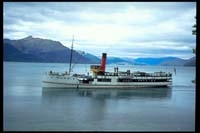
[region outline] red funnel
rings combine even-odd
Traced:
[[[106,53],[103,53],[102,56],[101,64],[101,68],[102,72],[105,72],[106,59]]]

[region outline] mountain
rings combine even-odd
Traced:
[[[4,61],[12,61],[33,62],[46,62],[69,63],[70,59],[70,49],[66,47],[58,41],[56,41],[48,39],[35,38],[31,36],[21,39],[16,40],[4,39],[3,42],[3,49]],[[112,57],[108,56],[107,59],[107,64],[122,64],[143,65],[155,65],[170,66],[168,65],[177,66],[195,66],[196,62],[196,58],[194,57],[190,59],[186,60],[175,57],[150,58],[138,58],[136,59],[124,57]],[[73,50],[73,53],[72,62],[77,63],[79,63],[100,64],[101,60],[101,54],[99,58],[89,53],[87,53],[83,51],[79,51]]]
[[[123,58],[113,57],[108,57],[107,60],[107,64],[132,64],[134,63]]]
[[[61,44],[60,42],[47,39],[35,38],[31,37],[33,36],[29,36],[27,37],[22,39],[16,40],[4,39],[3,46],[4,44],[4,60],[7,61],[15,61],[34,62],[63,62],[68,63],[70,60],[70,49]],[[97,63],[97,61],[92,60],[90,54],[84,56],[77,52],[78,51],[73,50],[73,54],[72,61],[75,63],[89,63],[94,64],[92,63]]]
[[[164,66],[183,66],[186,61],[187,60],[184,60],[179,58],[175,58],[171,60],[167,60],[160,63],[159,65]]]
[[[96,56],[92,55],[93,54],[86,53],[83,51],[79,51],[81,50],[77,51],[77,52],[88,59],[96,64],[99,64],[101,61],[101,59]]]
[[[174,57],[164,57],[162,58],[141,58],[135,59],[136,64],[137,63],[140,63],[150,65],[159,65],[163,62],[165,62],[169,61],[169,62],[174,60],[178,58]]]
[[[193,57],[191,58],[184,63],[184,66],[196,66],[196,57]]]
[[[32,36],[28,36],[28,37],[22,39],[16,40],[12,40],[6,39],[5,41],[10,44],[16,48],[20,51],[24,53],[28,53],[26,54],[32,53],[34,52],[35,54],[40,53],[54,51],[58,51],[67,49],[70,50],[67,47],[63,46],[60,42],[46,39],[34,38]]]
[[[137,65],[137,63],[135,63],[134,59],[129,57],[123,57],[122,59],[126,61],[130,64],[134,64]]]
[[[135,59],[135,63],[149,65],[153,65],[168,66],[195,66],[195,62],[196,58],[194,57],[188,60],[181,59],[176,57],[164,57],[160,58],[141,58]]]
[[[30,60],[30,61],[32,60],[39,61],[39,58],[35,57],[35,56],[30,54],[26,54],[21,52],[13,46],[8,43],[4,43],[3,48],[4,49],[3,54],[4,60],[9,61],[23,61]]]

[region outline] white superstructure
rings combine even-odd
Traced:
[[[128,88],[149,87],[164,87],[172,85],[172,75],[171,73],[161,72],[148,73],[144,72],[139,72],[139,71],[130,73],[130,70],[125,71],[127,72],[122,72],[118,71],[118,68],[114,68],[114,72],[105,72],[106,56],[105,52],[104,54],[103,52],[101,66],[97,65],[93,65],[91,66],[91,70],[93,73],[93,75],[84,75],[64,73],[56,73],[51,71],[47,73],[46,74],[43,81],[43,87],[52,88],[104,88]]]

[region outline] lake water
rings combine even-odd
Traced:
[[[173,86],[170,88],[150,88],[126,90],[120,89],[119,90],[113,89],[106,90],[104,89],[96,89],[92,90],[84,89],[42,89],[41,84],[44,73],[50,70],[61,72],[68,71],[68,64],[50,63],[26,63],[4,62],[3,71],[3,125],[4,131],[18,131],[22,130],[35,131],[195,131],[195,85],[190,81],[195,79],[196,71],[196,67],[176,67],[176,75],[173,74]],[[147,72],[162,71],[173,72],[173,67],[159,66],[131,66],[118,66],[120,71],[129,69],[132,71],[143,71]],[[78,73],[87,73],[89,70],[89,65],[77,64],[73,70]],[[107,65],[106,71],[113,71],[115,65]]]

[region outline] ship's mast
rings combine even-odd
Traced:
[[[70,60],[69,73],[70,76],[71,68],[72,59],[73,47],[74,37],[73,35],[71,48]]]

